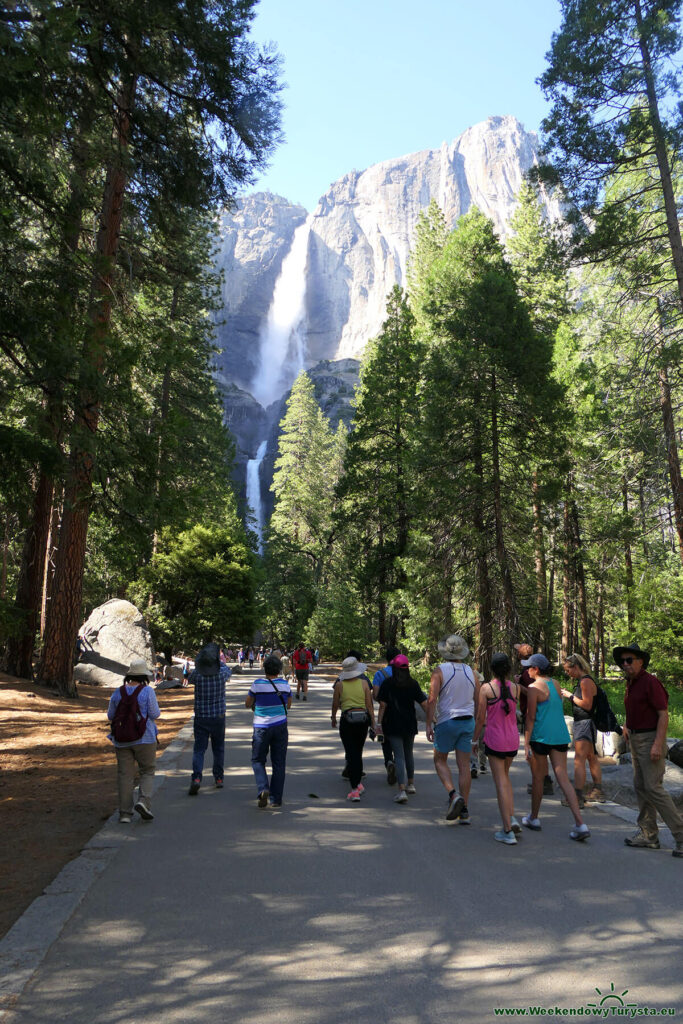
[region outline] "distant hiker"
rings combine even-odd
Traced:
[[[475,724],[474,741],[479,747],[483,747],[488,756],[495,787],[503,827],[494,834],[495,841],[514,846],[521,828],[513,814],[514,804],[512,786],[509,777],[510,766],[519,749],[519,736],[516,713],[520,687],[510,680],[511,662],[505,653],[496,652],[491,659],[492,680],[482,683]]]
[[[631,749],[635,791],[639,809],[637,834],[625,839],[625,845],[636,848],[656,849],[660,847],[657,819],[657,812],[669,827],[675,841],[673,856],[683,858],[683,817],[663,785],[667,749],[668,707],[668,693],[657,677],[646,672],[650,659],[650,652],[642,650],[635,642],[628,646],[615,647],[613,651],[614,662],[622,669],[626,682],[625,700],[626,722],[623,734]]]
[[[392,676],[392,660],[401,653],[398,647],[389,644],[384,653],[387,665],[375,672],[372,682],[372,691],[374,700],[379,701],[379,694],[382,684]],[[382,736],[382,749],[388,785],[393,786],[397,779],[393,748],[388,736]]]
[[[264,662],[263,669],[265,677],[254,680],[245,699],[245,707],[254,710],[251,761],[258,792],[257,801],[260,808],[266,807],[279,808],[282,803],[285,779],[288,736],[287,714],[291,706],[291,687],[281,676],[282,664],[279,658],[269,655]],[[271,778],[269,783],[266,768],[268,753],[271,759]]]
[[[516,677],[516,681],[520,687],[519,705],[519,709],[521,720],[521,728],[523,734],[526,715],[527,701],[527,691],[533,680],[529,674],[528,670],[521,664],[523,659],[531,657],[534,652],[533,647],[527,643],[519,643],[514,645],[514,650],[520,665],[521,670],[520,674]],[[551,776],[547,774],[544,780],[543,789],[543,796],[554,795],[554,787]],[[531,795],[532,789],[532,783],[527,784],[527,793]]]
[[[320,652],[318,647],[316,647],[313,653],[313,662],[314,666],[318,666],[320,659]]]
[[[575,820],[575,828],[569,833],[571,840],[582,841],[590,836],[590,830],[583,822],[576,793],[569,780],[567,772],[567,754],[570,738],[564,717],[560,684],[550,677],[551,664],[543,654],[537,653],[522,662],[522,666],[528,669],[533,681],[527,692],[527,707],[525,727],[525,756],[531,765],[532,775],[531,813],[522,819],[522,824],[534,831],[541,831],[541,824],[538,816],[543,794],[545,776],[548,772],[548,756],[552,765],[556,779],[565,796]]]
[[[437,774],[448,794],[447,820],[458,820],[462,823],[469,823],[468,799],[471,786],[470,757],[480,686],[471,667],[463,663],[469,655],[468,645],[461,636],[453,634],[438,643],[438,653],[443,661],[432,671],[427,712],[427,739],[434,744],[434,763]],[[458,773],[458,791],[454,787],[447,755],[455,750]]]
[[[303,700],[307,701],[309,672],[311,668],[311,654],[306,648],[303,642],[299,642],[297,649],[294,652],[293,661],[297,684],[296,695],[296,699],[299,700],[301,691],[303,690]]]
[[[240,647],[238,653],[238,662],[240,666],[242,665],[245,659],[245,656],[243,648],[244,647]]]
[[[272,656],[279,659],[281,662],[281,677],[288,681],[291,673],[291,662],[288,654],[282,652],[279,648],[275,648],[272,652]]]
[[[339,733],[345,752],[351,789],[346,798],[357,803],[365,789],[361,781],[363,773],[362,753],[370,726],[374,731],[376,727],[372,695],[365,674],[368,667],[352,656],[344,659],[339,677],[334,686],[331,714],[331,727],[336,728],[338,712],[341,710]]]
[[[227,655],[224,649],[221,646],[219,657],[220,657],[220,661],[222,665],[227,665],[228,661]]]
[[[597,730],[594,720],[594,714],[597,695],[597,685],[592,676],[590,666],[580,654],[571,654],[563,661],[563,671],[576,682],[573,690],[561,689],[562,696],[570,700],[573,714],[574,768],[574,786],[580,807],[584,806],[584,801],[595,802],[602,802],[602,772],[596,749],[597,737]],[[593,785],[590,793],[584,797],[584,789],[586,782],[586,761],[589,764]]]
[[[193,796],[198,793],[201,785],[205,753],[210,739],[213,757],[213,772],[216,788],[224,788],[224,759],[226,712],[226,684],[231,675],[231,668],[221,664],[218,643],[208,643],[200,650],[195,661],[195,668],[189,680],[194,686],[194,741],[191,784],[188,793]]]
[[[183,662],[182,675],[182,685],[186,687],[189,683],[189,679],[191,672],[191,666],[190,659],[186,657]]]
[[[247,653],[247,657],[249,662],[250,669],[254,669],[253,668],[255,657],[254,649],[250,646]]]
[[[393,752],[395,769],[399,792],[394,796],[394,801],[402,804],[407,802],[409,794],[415,794],[413,745],[418,730],[415,708],[416,703],[426,711],[427,697],[410,673],[408,658],[400,653],[391,662],[391,673],[382,683],[379,689],[379,710],[378,721],[380,732],[388,739]]]
[[[112,730],[108,737],[116,748],[119,810],[119,823],[131,823],[134,809],[146,821],[152,820],[154,816],[151,807],[157,745],[157,731],[156,721],[161,715],[154,689],[148,684],[153,674],[143,659],[134,659],[131,663],[121,686],[111,696],[107,713],[108,720],[112,723]],[[138,801],[134,803],[134,785],[136,768],[140,776]]]

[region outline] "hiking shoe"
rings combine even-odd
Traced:
[[[546,776],[544,780],[543,791],[544,796],[550,795],[554,795],[554,786],[552,780],[549,776]]]
[[[395,785],[397,780],[395,766],[393,761],[386,764],[387,776],[387,784],[391,786]]]
[[[677,842],[672,852],[673,857],[683,858],[683,842]]]
[[[471,778],[475,780],[478,776],[478,770],[476,766],[472,764],[471,769]]]
[[[398,803],[403,804],[408,802],[408,798],[405,791],[399,791],[394,797],[394,802]]]
[[[585,823],[576,827],[569,833],[570,839],[577,841],[582,841],[590,837],[590,830]]]
[[[633,848],[660,849],[660,843],[658,837],[648,838],[641,830],[633,836],[624,838],[624,844]]]
[[[132,814],[123,812],[119,814],[119,823],[128,824],[132,822]]]
[[[412,795],[416,793],[416,788],[414,784],[410,783],[406,786],[405,792]]]
[[[542,827],[539,819],[528,816],[524,816],[522,819],[522,825],[531,830],[536,831],[540,831]]]
[[[353,802],[359,802],[361,795],[358,788],[354,788],[347,794],[347,799]]]
[[[304,694],[302,698],[304,700],[302,701],[307,701],[307,694]]]
[[[217,778],[215,781],[215,785],[217,789],[221,789],[224,788],[224,779],[222,778]]]
[[[258,797],[257,804],[259,808],[264,808],[267,806],[269,797],[269,790],[264,790],[258,793]]]
[[[460,817],[462,811],[465,806],[465,800],[456,792],[449,801],[449,803],[446,815],[446,820],[455,820]]]
[[[591,802],[600,803],[605,802],[605,798],[602,791],[602,787],[594,786],[592,790],[584,796],[585,802]]]
[[[468,809],[466,805],[464,805],[458,817],[459,823],[464,824],[470,824],[470,815]]]
[[[496,830],[494,837],[496,841],[509,845],[517,845],[517,840],[513,831],[511,830],[506,832],[502,829],[497,831]]]
[[[134,806],[134,810],[146,821],[153,820],[154,816],[152,812],[143,799],[139,799]]]
[[[511,831],[516,835],[521,834],[522,830],[520,824],[514,816],[511,819]]]
[[[188,791],[188,795],[197,795],[199,791],[201,783],[201,779],[198,777],[193,777]]]

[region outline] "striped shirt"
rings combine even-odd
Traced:
[[[261,678],[255,680],[249,691],[249,696],[254,699],[254,715],[253,724],[254,728],[263,728],[287,721],[287,715],[285,707],[291,695],[290,685],[282,677],[272,681]]]
[[[222,665],[217,675],[206,676],[201,674],[196,670],[192,673],[189,682],[194,685],[194,709],[195,717],[202,718],[213,718],[224,717],[226,713],[226,699],[225,686],[232,673],[229,667]]]

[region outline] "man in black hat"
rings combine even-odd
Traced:
[[[220,661],[220,649],[217,643],[208,643],[200,651],[195,661],[195,669],[190,676],[189,683],[194,686],[194,743],[191,782],[188,795],[197,795],[201,784],[204,757],[210,739],[213,756],[213,772],[216,788],[223,788],[226,703],[225,686],[231,675],[231,669]]]
[[[659,679],[646,671],[650,658],[649,652],[640,649],[637,643],[627,646],[616,647],[613,651],[614,662],[621,668],[626,680],[625,706],[626,710],[626,724],[623,733],[630,746],[634,776],[634,786],[639,808],[638,822],[639,830],[635,835],[624,840],[627,846],[636,848],[659,849],[657,812],[669,827],[675,840],[674,857],[683,857],[683,817],[663,786],[668,720],[668,694]]]

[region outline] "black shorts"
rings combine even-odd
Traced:
[[[487,756],[500,759],[513,758],[518,754],[518,750],[503,752],[492,749],[486,744],[484,744],[484,749]]]
[[[309,670],[295,670],[296,679],[300,682],[307,681],[309,677]]]
[[[569,748],[569,743],[561,744],[556,744],[550,745],[535,741],[530,741],[530,746],[534,753],[541,755],[547,755],[554,750],[560,752],[567,752]]]

